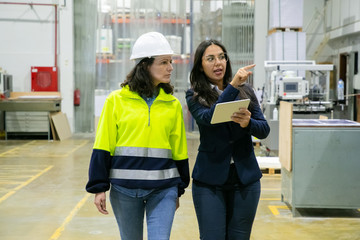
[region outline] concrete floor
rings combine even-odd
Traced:
[[[107,206],[111,213],[107,216],[98,213],[93,203],[93,195],[86,193],[84,189],[87,179],[88,166],[93,144],[93,135],[82,135],[74,135],[71,139],[63,141],[31,140],[0,140],[0,240],[53,240],[58,239],[73,240],[83,239],[90,240],[94,239],[108,240],[120,239],[116,223],[109,202]],[[303,212],[301,217],[293,218],[290,209],[280,200],[281,184],[281,174],[277,173],[271,175],[265,174],[261,181],[262,185],[262,193],[256,218],[254,224],[251,239],[256,240],[284,239],[319,240],[349,240],[360,239],[360,210],[315,210]],[[180,200],[180,207],[177,211],[174,221],[171,240],[194,240],[199,239],[196,219],[191,196],[191,186]],[[192,169],[198,144],[198,138],[190,135],[188,140],[190,164]]]

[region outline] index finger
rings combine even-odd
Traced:
[[[253,65],[248,65],[242,68],[245,70],[248,70],[254,68],[255,66],[255,64],[251,64]]]

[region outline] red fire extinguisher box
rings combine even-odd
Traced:
[[[58,72],[57,67],[40,67],[34,66],[32,67],[31,68],[31,91],[58,91]]]

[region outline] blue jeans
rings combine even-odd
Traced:
[[[116,186],[112,186],[110,192],[110,199],[113,210],[119,227],[121,239],[124,240],[143,240],[143,229],[144,213],[146,213],[148,240],[169,240],[173,220],[176,208],[176,202],[178,195],[178,190],[177,186],[165,189],[161,189],[150,191],[138,189],[133,189],[117,188]]]
[[[198,221],[201,240],[246,240],[250,239],[251,228],[255,217],[260,195],[260,181],[247,185],[235,184],[220,186],[212,186],[194,181],[192,187],[193,200]]]

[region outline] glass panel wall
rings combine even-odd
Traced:
[[[95,61],[95,47],[98,39],[95,36],[97,25],[96,17],[98,13],[97,8],[98,3],[97,0],[78,0],[74,2],[74,71],[75,87],[81,91],[81,101],[80,105],[74,108],[75,128],[75,132],[94,132],[94,94],[96,78],[94,73],[96,72],[94,63]]]
[[[226,46],[229,53],[229,56],[232,62],[233,71],[234,71],[241,67],[248,65],[253,64],[254,54],[254,0],[250,1],[232,1],[224,1],[222,27],[223,25],[222,37],[224,45]],[[250,83],[252,84],[253,79],[250,77]]]
[[[176,54],[173,58],[173,63],[172,83],[175,87],[175,95],[183,105],[185,123],[187,131],[196,131],[196,126],[187,109],[185,98],[185,92],[189,85],[189,74],[191,69],[193,52],[201,41],[212,38],[223,42],[227,48],[233,64],[233,69],[252,63],[253,59],[253,19],[254,6],[253,1],[223,0],[108,0],[98,0],[98,17],[97,32],[96,65],[95,116],[100,116],[102,104],[106,96],[112,91],[119,88],[119,84],[123,82],[127,74],[133,67],[135,63],[129,60],[132,47],[135,41],[141,34],[151,31],[161,32],[169,41]]]
[[[99,0],[97,37],[98,41],[97,46],[96,74],[95,113],[97,117],[100,115],[102,104],[104,97],[114,90],[119,88],[119,84],[123,82],[130,70],[134,67],[135,63],[129,60],[131,53],[131,49],[135,41],[141,34],[152,31],[156,31],[160,32],[167,38],[175,53],[173,60],[173,64],[172,83],[175,87],[175,94],[184,106],[185,102],[184,92],[187,87],[187,81],[189,69],[190,44],[190,21],[189,17],[190,7],[190,1],[178,0],[149,0],[145,1],[141,0]]]

